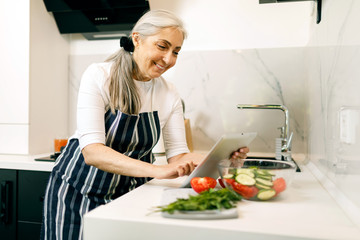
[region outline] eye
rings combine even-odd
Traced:
[[[166,49],[166,46],[159,44],[157,44],[158,48],[162,49]]]
[[[177,56],[179,55],[179,52],[174,51],[173,54]]]

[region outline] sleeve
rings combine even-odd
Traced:
[[[78,131],[80,149],[82,149],[87,145],[94,143],[101,143],[105,144],[105,124],[104,126],[105,103],[103,95],[103,88],[106,77],[105,72],[98,65],[92,64],[87,68],[82,77],[81,80],[78,97],[77,112],[77,133]]]
[[[183,111],[181,99],[176,91],[174,94],[174,99],[172,102],[172,110],[166,123],[163,128],[163,134],[166,157],[170,158],[179,154],[185,153],[189,152],[186,141],[185,129]]]

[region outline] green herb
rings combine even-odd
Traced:
[[[219,209],[228,209],[236,207],[236,203],[241,200],[241,195],[235,193],[226,188],[218,190],[210,189],[195,196],[189,195],[189,198],[186,199],[182,198],[177,199],[176,201],[164,206],[157,207],[158,211],[165,212],[172,214],[176,211],[198,211]]]

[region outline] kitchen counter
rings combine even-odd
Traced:
[[[162,217],[160,213],[152,213],[153,207],[160,205],[164,189],[177,188],[185,178],[180,178],[172,180],[153,180],[106,205],[101,206],[86,214],[85,218],[84,233],[85,240],[112,239],[155,239],[159,240],[164,239],[180,240],[187,239],[278,239],[359,239],[360,230],[347,216],[335,201],[312,174],[306,166],[302,166],[302,172],[296,174],[291,186],[275,200],[267,202],[255,202],[243,200],[237,206],[239,217],[235,219],[209,220],[191,220],[171,219]]]
[[[51,153],[44,153],[46,154],[32,155],[12,155],[0,154],[0,169],[9,169],[22,170],[43,171],[51,171],[53,167],[54,163],[55,162],[35,161],[35,159],[43,157],[46,157],[51,155]]]

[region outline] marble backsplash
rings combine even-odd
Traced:
[[[348,46],[340,45],[337,46],[309,47],[306,51],[307,69],[308,75],[307,100],[307,120],[306,118],[308,137],[308,158],[321,172],[329,180],[326,184],[332,186],[328,189],[354,222],[360,227],[360,192],[356,190],[360,183],[360,97],[359,93],[360,85],[360,45]]]
[[[290,131],[294,131],[293,151],[304,152],[305,148],[304,139],[304,110],[303,101],[305,92],[303,86],[306,80],[306,74],[304,70],[304,49],[298,48],[279,49],[207,51],[205,52],[183,52],[175,68],[164,74],[168,80],[174,82],[185,101],[186,107],[186,117],[192,121],[195,149],[206,149],[225,132],[257,132],[258,136],[250,146],[252,151],[275,153],[275,138],[280,136],[280,129],[285,123],[285,116],[283,112],[278,110],[240,110],[236,108],[237,104],[283,104],[289,109],[290,117]]]
[[[328,165],[332,167],[337,171],[351,170],[360,173],[360,163],[359,159],[360,147],[360,97],[359,93],[360,87],[360,46],[333,46],[331,47],[319,47],[307,49],[308,69],[308,80],[309,84],[308,93],[308,112],[309,134],[309,151],[314,156],[313,159],[326,159]],[[350,164],[347,168],[346,164]]]
[[[182,52],[174,68],[165,73],[164,77],[175,84],[185,103],[185,117],[190,119],[191,124],[194,149],[201,151],[208,150],[223,133],[230,132],[257,132],[258,136],[250,146],[251,151],[275,154],[275,138],[280,136],[280,129],[285,123],[285,114],[279,110],[240,110],[236,109],[237,104],[283,104],[289,109],[290,121],[290,131],[294,132],[293,143],[293,153],[306,153],[306,115],[307,95],[306,91],[307,77],[305,55],[305,48],[283,48],[278,49],[229,50],[217,51],[196,51]],[[104,61],[107,55],[70,56],[70,107],[69,129],[71,134],[75,129],[76,107],[77,92],[82,73],[90,63]]]

